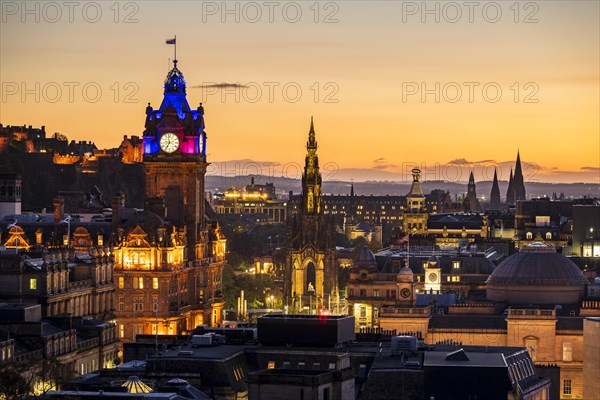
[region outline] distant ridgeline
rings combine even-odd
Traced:
[[[112,198],[119,192],[124,192],[128,207],[144,207],[144,177],[142,159],[143,150],[141,137],[125,137],[118,148],[99,150],[92,141],[69,141],[66,136],[58,133],[47,137],[44,125],[40,129],[29,126],[4,126],[0,124],[0,173],[21,175],[22,184],[22,210],[52,209],[53,198],[57,192],[71,192],[72,197],[82,198],[80,207],[85,208],[86,203],[100,205],[109,205]]]

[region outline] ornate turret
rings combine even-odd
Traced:
[[[313,119],[311,116],[311,122],[308,140],[306,145],[307,153],[305,160],[305,165],[302,180],[302,208],[305,213],[310,214],[320,214],[321,212],[322,201],[321,192],[321,182],[322,180],[319,168],[318,157],[316,152],[318,147],[315,134]]]
[[[177,66],[177,60],[173,60],[174,66],[169,72],[164,82],[164,88],[163,99],[159,108],[155,111],[148,102],[146,109],[146,116],[143,147],[144,151],[144,157],[164,154],[199,156],[203,157],[206,153],[206,137],[204,119],[204,109],[201,104],[197,110],[191,110],[186,95],[186,83],[183,75]],[[167,133],[171,133],[161,144],[161,137]]]
[[[412,211],[422,211],[425,207],[425,197],[423,193],[420,181],[420,169],[414,168],[412,171],[413,180],[410,191],[407,196],[408,209]]]
[[[305,165],[302,177],[302,192],[297,214],[288,218],[286,265],[284,288],[285,302],[297,311],[303,310],[303,305],[309,305],[326,308],[331,302],[335,302],[338,297],[338,289],[335,241],[335,226],[330,219],[323,214],[321,187],[322,179],[319,169],[316,138],[313,119],[311,118],[308,140],[306,144],[307,153],[305,159]]]
[[[164,94],[171,93],[177,93],[186,94],[186,83],[183,75],[177,67],[177,60],[173,60],[174,66],[172,70],[168,74],[165,80],[164,89]]]

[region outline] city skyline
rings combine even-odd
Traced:
[[[73,140],[92,140],[101,148],[117,147],[123,135],[141,135],[144,127],[140,116],[148,101],[157,108],[162,94],[161,84],[172,64],[173,48],[164,41],[177,35],[179,65],[188,83],[188,98],[193,109],[202,101],[207,112],[208,160],[214,164],[242,160],[282,165],[300,159],[310,116],[314,115],[322,162],[365,179],[390,180],[407,174],[406,164],[426,165],[441,171],[447,166],[475,167],[476,180],[491,180],[476,169],[499,166],[499,179],[505,181],[519,149],[525,165],[535,165],[527,181],[600,183],[600,156],[598,100],[598,2],[559,2],[546,3],[500,4],[501,17],[495,18],[493,2],[482,2],[477,7],[452,9],[432,1],[429,14],[418,2],[381,2],[371,9],[362,2],[305,4],[283,3],[271,10],[260,3],[230,3],[231,9],[221,9],[223,3],[178,2],[166,9],[161,2],[87,5],[68,10],[64,5],[52,8],[41,2],[27,10],[21,3],[3,2],[1,45],[2,95],[1,124],[46,126],[48,133],[61,132]],[[496,102],[494,90],[501,89],[502,97]],[[258,4],[258,15],[247,4]]]

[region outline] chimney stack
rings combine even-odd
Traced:
[[[53,201],[54,207],[54,224],[57,226],[63,221],[64,217],[64,197],[62,196],[55,196]]]
[[[125,196],[123,192],[118,192],[113,198],[111,206],[112,206],[112,224],[114,228],[118,227],[121,222],[121,216],[122,212],[121,212],[125,205]]]

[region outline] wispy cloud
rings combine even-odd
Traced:
[[[492,159],[488,159],[476,161],[470,161],[464,158],[457,158],[459,159],[454,159],[449,161],[447,164],[454,165],[477,165],[495,163],[496,161]]]
[[[214,83],[204,84],[200,85],[190,86],[190,88],[200,89],[209,88],[228,89],[231,88],[247,88],[248,86],[243,84],[237,83],[228,83],[222,82],[224,83]]]

